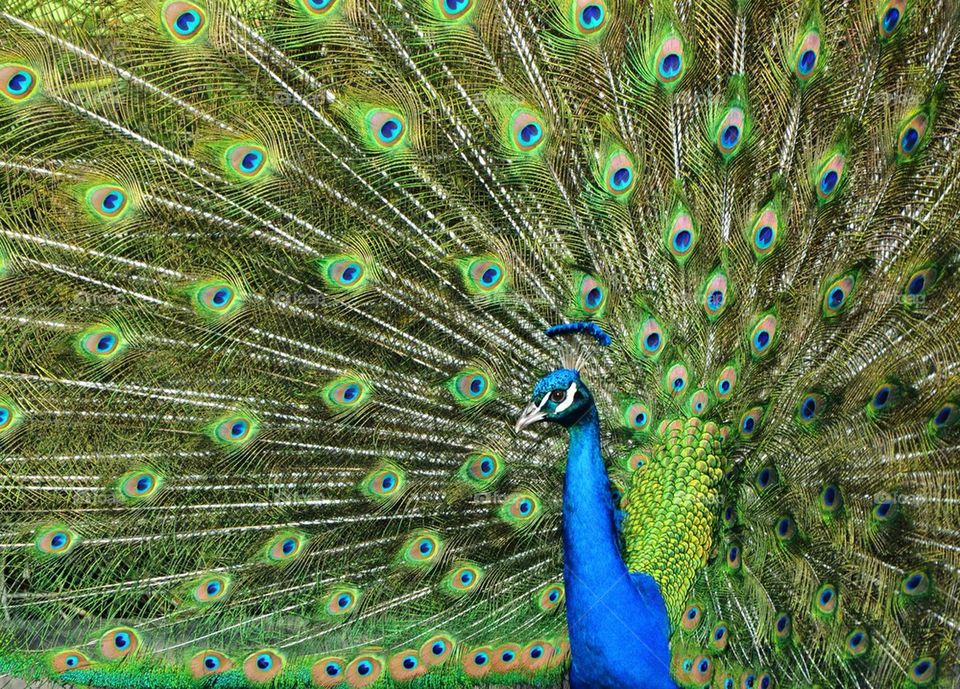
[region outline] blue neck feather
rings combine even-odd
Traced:
[[[594,406],[571,428],[564,488],[563,510],[564,576],[569,634],[572,656],[571,685],[574,689],[676,689],[670,674],[669,625],[665,603],[654,580],[646,573],[629,574],[620,552],[609,482],[600,451],[599,419]]]

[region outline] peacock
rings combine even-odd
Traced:
[[[115,689],[561,687],[576,689],[952,689],[960,675],[960,10],[948,0],[2,0],[0,21],[0,677]]]

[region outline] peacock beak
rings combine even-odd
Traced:
[[[535,403],[530,403],[521,414],[515,425],[515,432],[519,432],[526,427],[544,419],[546,414],[540,410],[540,406]]]

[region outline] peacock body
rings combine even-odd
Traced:
[[[0,4],[0,625],[0,674],[101,687],[471,687],[484,684],[612,688],[955,687],[960,615],[960,279],[957,275],[960,202],[960,13],[954,3],[914,0],[828,2],[557,0],[8,0]]]

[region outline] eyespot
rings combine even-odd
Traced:
[[[909,673],[912,681],[921,686],[926,686],[932,684],[937,675],[937,665],[935,660],[931,657],[924,657],[915,661],[911,666]]]
[[[832,616],[836,611],[839,604],[839,596],[835,587],[831,584],[823,584],[816,592],[814,598],[814,606],[816,611],[824,616]]]
[[[462,665],[464,671],[470,676],[475,678],[482,677],[489,673],[492,665],[491,660],[493,651],[488,647],[479,647],[470,651],[463,656]]]
[[[578,299],[577,306],[578,310],[589,316],[601,316],[605,309],[607,300],[606,287],[596,279],[588,275],[583,275],[580,278],[577,290]]]
[[[792,541],[796,534],[796,524],[793,518],[789,516],[783,516],[776,522],[775,529],[776,536],[781,542],[788,543]]]
[[[739,685],[740,689],[759,689],[756,682],[756,675],[752,672],[748,671],[741,674],[739,681]]]
[[[334,618],[347,616],[355,610],[358,604],[360,597],[360,593],[358,589],[350,587],[338,587],[329,594],[324,605],[324,610],[326,614]]]
[[[84,669],[90,666],[90,662],[87,656],[75,649],[71,649],[58,652],[51,660],[51,664],[55,672],[60,673],[66,672],[72,670]]]
[[[652,422],[652,416],[648,406],[641,402],[631,402],[625,408],[623,414],[624,422],[627,429],[633,432],[642,433],[649,430]]]
[[[268,158],[266,150],[260,145],[249,143],[235,144],[227,149],[225,156],[226,169],[243,179],[252,180],[262,175],[268,168]]]
[[[502,476],[504,469],[504,464],[500,455],[489,451],[470,454],[460,471],[460,476],[478,490],[486,489]]]
[[[247,443],[255,436],[258,429],[257,423],[250,417],[238,414],[226,417],[215,423],[212,428],[212,436],[215,441],[223,445],[238,447]]]
[[[724,689],[736,689],[736,682],[734,678],[728,674],[723,674],[719,679],[718,686]]]
[[[247,679],[255,683],[263,683],[271,681],[283,668],[283,658],[277,653],[269,649],[266,649],[250,654],[245,660],[243,664],[243,672]]]
[[[719,374],[715,387],[715,393],[720,400],[727,400],[732,396],[737,382],[737,372],[735,366],[727,365]]]
[[[710,399],[706,390],[701,389],[694,392],[689,399],[687,403],[688,412],[693,416],[701,416],[707,413],[710,407]]]
[[[193,656],[190,662],[190,670],[193,677],[197,679],[201,678],[205,676],[219,674],[233,668],[233,661],[222,653],[212,650],[205,650]]]
[[[455,649],[456,645],[452,638],[446,635],[440,634],[429,639],[420,647],[420,657],[424,665],[431,667],[443,664],[449,659]]]
[[[709,639],[710,645],[714,650],[721,651],[725,650],[729,641],[729,630],[727,624],[722,621],[716,624],[711,632]]]
[[[816,190],[818,198],[821,202],[825,202],[835,197],[841,187],[844,180],[845,166],[845,156],[837,152],[826,163],[822,165],[817,174]]]
[[[742,552],[739,546],[733,544],[728,547],[726,555],[726,566],[731,571],[737,571],[740,569],[742,562]]]
[[[754,357],[761,357],[766,355],[773,350],[777,340],[778,335],[777,324],[777,318],[772,312],[759,318],[753,327],[750,332],[749,340],[751,351]]]
[[[491,257],[484,257],[471,259],[464,268],[464,284],[468,291],[480,295],[489,295],[501,291],[507,284],[505,267],[502,261]]]
[[[665,391],[669,394],[675,397],[684,393],[687,387],[689,378],[687,369],[685,365],[681,363],[676,363],[669,368],[664,378],[663,382]]]
[[[476,589],[483,577],[484,573],[482,569],[474,563],[465,562],[458,565],[445,577],[444,584],[448,593],[457,596],[470,592]]]
[[[929,594],[931,587],[931,580],[929,576],[926,572],[919,570],[914,570],[906,574],[902,580],[900,586],[900,592],[904,595],[911,598],[920,598]]]
[[[891,38],[899,29],[906,11],[906,0],[888,0],[885,2],[881,2],[878,9],[878,27],[881,37],[885,39]]]
[[[646,454],[637,452],[631,455],[627,462],[627,466],[630,471],[636,471],[642,469],[649,461]]]
[[[340,685],[343,680],[346,666],[345,659],[337,657],[326,657],[319,660],[312,665],[310,673],[313,681],[316,686],[330,688]]]
[[[436,561],[443,549],[443,543],[436,533],[425,531],[415,533],[407,542],[403,550],[403,559],[406,564],[413,566],[428,566]]]
[[[848,274],[829,283],[826,287],[823,293],[822,316],[828,318],[837,315],[848,306],[856,285],[856,276],[853,274]]]
[[[511,141],[519,152],[532,152],[539,148],[545,141],[545,129],[543,123],[532,111],[524,109],[516,110],[510,120]]]
[[[107,327],[95,327],[81,333],[78,340],[78,347],[80,354],[91,360],[98,361],[108,360],[120,353],[126,344],[121,334],[117,330]]]
[[[540,515],[540,503],[537,497],[531,493],[521,492],[507,497],[500,508],[499,515],[507,523],[519,528],[528,528]]]
[[[803,37],[794,53],[794,74],[803,82],[809,81],[818,71],[821,48],[821,40],[819,32],[815,30],[810,30]]]
[[[763,491],[777,483],[778,476],[775,468],[770,466],[764,466],[757,473],[754,482],[754,484],[758,491]]]
[[[385,464],[370,473],[361,484],[361,492],[369,498],[381,504],[385,504],[399,498],[403,493],[406,486],[406,478],[404,472],[394,465],[390,464]]]
[[[634,163],[626,152],[620,151],[610,156],[604,169],[604,184],[607,192],[615,196],[624,196],[633,190],[636,179]],[[578,4],[587,4],[583,0],[579,0]]]
[[[97,220],[115,221],[125,216],[131,208],[127,192],[121,187],[111,184],[92,186],[85,194],[86,207]]]
[[[676,35],[669,35],[662,43],[656,54],[654,64],[654,73],[658,81],[666,86],[678,83],[685,74],[684,55],[684,48],[680,37]]]
[[[191,42],[197,39],[205,33],[207,24],[206,12],[202,7],[194,3],[181,0],[166,3],[162,11],[163,24],[173,38],[179,42]]]
[[[732,157],[736,153],[740,146],[743,138],[745,117],[744,111],[739,107],[730,107],[717,127],[715,143],[720,153],[726,158]]]
[[[43,529],[39,531],[34,542],[37,549],[42,553],[50,555],[59,556],[63,555],[70,551],[76,544],[77,538],[73,531],[64,527],[57,526]]]
[[[541,589],[536,596],[537,606],[544,612],[550,612],[556,610],[563,601],[565,597],[565,589],[563,585],[559,584],[549,584]]]
[[[912,308],[923,304],[925,300],[928,290],[935,284],[939,273],[935,267],[927,267],[919,269],[912,273],[905,283],[903,290],[903,303],[908,308]]]
[[[552,646],[543,640],[536,640],[531,642],[522,649],[520,657],[520,663],[525,670],[535,670],[545,667],[549,661],[552,651]]]
[[[329,410],[335,413],[346,412],[363,406],[371,397],[372,388],[364,379],[351,375],[344,375],[331,380],[321,391],[321,398]]]
[[[641,356],[656,359],[662,352],[665,346],[666,338],[663,330],[657,321],[652,317],[648,317],[642,322],[641,326],[637,332],[635,340],[635,351]]]
[[[763,413],[763,408],[758,406],[750,409],[742,415],[739,425],[739,433],[741,438],[750,439],[755,435],[759,428]]]
[[[240,303],[238,291],[229,283],[222,281],[211,281],[197,284],[193,287],[192,292],[194,297],[193,306],[199,315],[218,317],[233,311]]]
[[[832,515],[838,513],[842,506],[842,497],[839,487],[835,484],[828,484],[821,490],[820,497],[820,507],[822,512],[826,515]]]
[[[552,668],[560,666],[568,659],[570,650],[568,640],[562,639],[553,644],[553,651],[549,661],[548,662],[548,666]]]
[[[607,9],[603,0],[573,0],[572,5],[573,24],[581,35],[588,36],[598,34],[605,27],[607,18]]]
[[[319,260],[317,265],[327,287],[342,292],[352,292],[357,291],[369,283],[370,275],[367,262],[358,256],[327,256]]]
[[[726,275],[720,270],[713,273],[708,279],[704,287],[701,299],[701,302],[708,319],[712,321],[716,319],[725,311],[728,301],[728,280]]]
[[[117,660],[128,656],[134,653],[139,645],[140,639],[134,630],[128,627],[118,627],[107,632],[101,637],[100,646],[100,650],[103,657],[109,660]]]
[[[826,405],[826,399],[821,395],[814,392],[809,392],[802,397],[797,408],[797,419],[802,426],[809,426],[815,422],[821,417]]]
[[[665,239],[667,251],[676,259],[678,263],[682,264],[692,255],[698,239],[698,232],[694,224],[692,217],[688,212],[682,210],[676,214],[668,227]]]
[[[870,637],[868,631],[862,628],[854,628],[847,636],[845,642],[846,653],[852,657],[859,657],[864,655],[869,650],[870,642]]]
[[[761,689],[769,689],[772,684],[772,678],[769,672],[764,671],[759,674],[756,680],[755,686]]]
[[[749,236],[752,250],[757,261],[760,261],[769,256],[776,250],[780,236],[780,221],[777,211],[769,205],[757,217],[750,231]]]
[[[378,146],[384,149],[390,149],[401,143],[406,137],[407,127],[404,117],[396,112],[378,109],[370,111],[367,115],[367,125],[372,141]]]
[[[24,102],[36,93],[39,81],[36,72],[27,66],[20,64],[5,64],[0,66],[0,91],[7,100],[15,102]]]
[[[283,532],[272,539],[267,548],[267,557],[270,562],[283,562],[293,560],[301,554],[305,545],[305,540],[301,535],[291,532]]]
[[[925,143],[925,136],[929,122],[927,115],[923,111],[916,114],[901,126],[898,133],[897,146],[897,153],[899,158],[904,160],[910,158],[922,148]]]
[[[692,659],[691,666],[687,673],[689,679],[694,685],[699,686],[707,685],[710,681],[712,677],[714,669],[714,665],[710,658],[703,655],[699,655]]]
[[[0,398],[0,435],[13,428],[20,420],[20,413],[16,406],[8,400]]]
[[[956,403],[950,402],[939,407],[932,416],[929,423],[931,430],[935,433],[950,428],[955,424],[960,416],[960,412]]]
[[[440,17],[447,20],[459,20],[465,18],[475,5],[474,0],[435,0],[435,6]]]
[[[681,627],[686,631],[692,631],[698,628],[702,620],[703,614],[701,606],[695,603],[691,603],[687,605],[682,614],[680,620]]]
[[[193,589],[193,598],[197,603],[204,604],[209,604],[224,599],[229,591],[231,581],[229,576],[222,574],[206,576],[196,584]]]
[[[893,522],[899,514],[899,506],[895,497],[888,493],[882,493],[875,499],[875,504],[871,512],[873,520],[881,524],[885,524]]]
[[[299,0],[300,6],[305,10],[307,14],[313,17],[322,17],[331,11],[337,5],[337,0]]]
[[[502,673],[509,672],[519,667],[521,650],[518,645],[508,643],[500,646],[492,652],[492,671]]]
[[[891,408],[896,405],[899,400],[900,394],[899,386],[895,383],[891,381],[886,381],[877,386],[871,396],[866,406],[866,413],[872,418],[878,417],[883,411]]]
[[[470,407],[491,399],[495,393],[495,387],[493,379],[486,373],[477,369],[467,369],[456,375],[449,381],[448,386],[457,402],[463,406]]]
[[[735,508],[732,506],[727,506],[724,510],[722,516],[725,528],[730,529],[737,525],[737,516]]]
[[[790,638],[792,633],[792,620],[790,615],[785,612],[781,612],[776,617],[773,624],[773,631],[775,639],[782,641]]]
[[[428,668],[421,662],[418,653],[414,650],[408,649],[399,652],[390,657],[388,664],[389,672],[393,679],[401,681],[410,680],[423,674]]]

